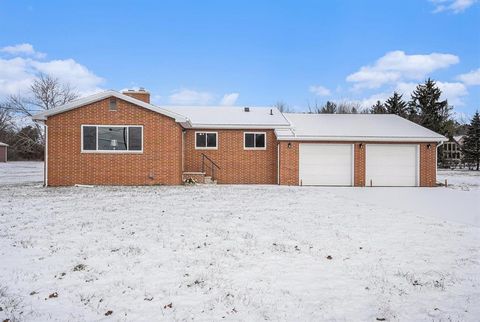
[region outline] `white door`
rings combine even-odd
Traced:
[[[305,143],[299,145],[299,177],[301,185],[316,185],[339,186],[352,186],[353,168],[353,145],[349,144],[323,144]]]
[[[381,144],[366,144],[366,186],[418,186],[418,145]]]

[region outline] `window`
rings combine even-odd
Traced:
[[[245,132],[244,135],[244,149],[265,149],[266,147],[266,133],[264,132]]]
[[[143,150],[143,126],[125,126],[111,125],[113,126],[82,125],[82,152],[142,152]]]
[[[195,135],[195,145],[196,149],[217,149],[217,132],[196,132]]]
[[[116,98],[112,97],[111,99],[110,97],[109,106],[109,110],[112,111],[116,111],[117,109],[117,102]]]

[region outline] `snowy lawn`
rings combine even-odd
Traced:
[[[393,210],[401,210],[423,216],[428,216],[436,219],[440,222],[447,221],[452,221],[480,227],[480,171],[452,171],[438,170],[437,182],[444,183],[447,178],[448,187],[424,188],[406,188],[402,187],[351,189],[353,188],[339,188],[335,189],[327,188],[318,188],[324,191],[331,191],[346,198],[369,204],[371,207],[380,207]]]
[[[464,190],[469,190],[480,189],[480,171],[458,170],[443,170],[439,169],[438,174],[437,181],[444,183],[447,179],[447,185],[452,188]]]
[[[480,315],[480,228],[405,209],[394,204],[399,188],[380,193],[393,202],[388,207],[362,198],[361,193],[378,189],[342,189],[307,187],[251,186],[42,188],[38,185],[0,185],[0,321],[6,318],[29,321],[156,320],[280,320],[303,321],[342,320],[367,321],[384,320],[435,321],[475,321]],[[452,193],[472,193],[459,189],[439,188],[427,189],[403,188],[413,194],[447,197]],[[454,196],[447,199],[438,199],[436,209],[457,201]],[[470,207],[478,206],[478,198]]]
[[[10,161],[5,163],[0,162],[0,185],[11,184],[19,184],[42,183],[44,176],[43,171],[44,163],[36,161]]]

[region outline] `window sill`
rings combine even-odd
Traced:
[[[81,153],[84,154],[143,154],[143,151],[86,151],[82,150]]]
[[[195,147],[195,150],[218,150],[218,147]]]

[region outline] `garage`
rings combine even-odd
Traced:
[[[306,143],[299,145],[299,177],[301,185],[347,186],[353,186],[353,145],[349,144],[320,144]]]
[[[414,144],[366,144],[366,186],[419,186],[418,180],[419,150],[418,145]]]

